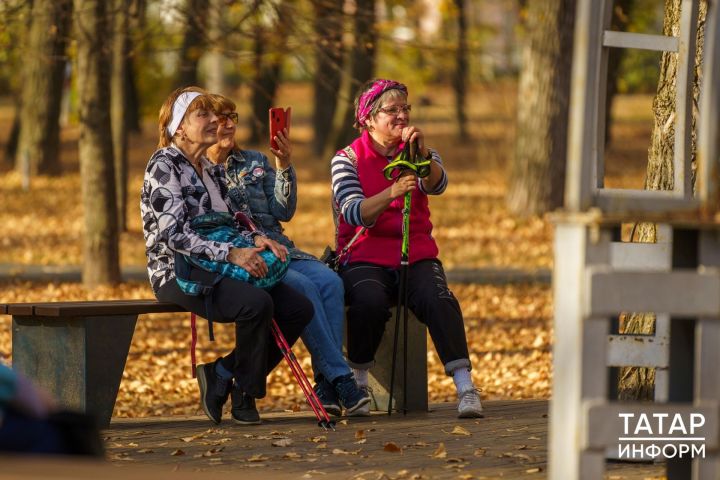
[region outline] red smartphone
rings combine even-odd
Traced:
[[[270,142],[270,146],[277,151],[278,146],[274,139],[278,132],[279,132],[286,128],[289,134],[290,127],[291,111],[291,107],[284,109],[277,107],[269,108]]]

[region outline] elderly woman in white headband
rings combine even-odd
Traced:
[[[213,362],[198,366],[197,372],[202,408],[213,422],[220,423],[224,404],[232,396],[231,417],[238,424],[255,424],[260,422],[254,399],[265,397],[266,376],[283,357],[271,338],[271,322],[274,317],[289,343],[294,343],[313,315],[312,304],[303,296],[282,282],[266,292],[245,282],[226,277],[214,284],[209,313],[204,296],[186,295],[176,280],[175,267],[175,253],[213,261],[233,263],[245,269],[255,278],[267,275],[267,265],[258,253],[267,248],[284,260],[288,250],[265,236],[244,232],[257,248],[237,248],[228,243],[211,241],[192,230],[189,220],[209,212],[229,212],[224,167],[210,162],[204,157],[207,149],[217,141],[217,120],[210,97],[199,87],[186,87],[173,92],[161,107],[159,117],[159,148],[150,159],[145,173],[141,199],[141,208],[150,282],[156,297],[161,301],[174,303],[203,317],[210,313],[214,322],[235,323],[235,350]],[[218,280],[217,274],[191,267],[188,279],[203,284],[212,284]]]

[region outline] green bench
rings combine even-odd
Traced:
[[[56,397],[62,405],[95,414],[101,425],[109,425],[138,315],[153,313],[186,312],[177,305],[150,300],[113,300],[105,301],[24,303],[20,304],[0,304],[0,314],[12,315],[12,347],[13,367],[33,379]],[[409,411],[426,411],[428,406],[427,391],[427,341],[425,326],[411,317],[408,330],[408,399],[407,406]],[[393,315],[377,355],[377,364],[371,371],[371,382],[378,410],[387,409],[392,353]],[[399,349],[394,398],[402,407],[402,348]]]

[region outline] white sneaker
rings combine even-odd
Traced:
[[[458,393],[459,400],[458,407],[458,418],[479,418],[483,416],[483,410],[480,399],[480,390],[473,387]]]

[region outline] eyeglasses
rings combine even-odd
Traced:
[[[239,121],[239,117],[237,112],[234,112],[230,113],[220,113],[216,115],[218,119],[218,122],[222,124],[226,124],[228,120],[231,120],[233,124],[237,125]]]
[[[404,105],[398,105],[387,107],[383,107],[378,109],[378,111],[382,112],[388,115],[396,116],[400,114],[401,112],[406,113],[410,113],[412,106],[408,104]]]

